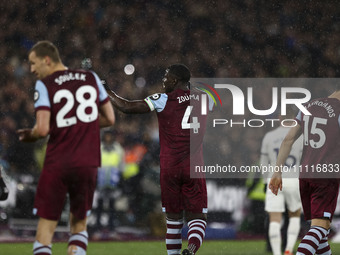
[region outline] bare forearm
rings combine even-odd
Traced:
[[[106,127],[108,127],[114,125],[115,121],[115,114],[112,106],[110,102],[108,100],[107,102],[101,105],[99,109],[100,112],[99,117],[99,124],[101,128]]]
[[[113,122],[107,118],[100,114],[99,117],[99,122],[100,128],[103,128],[111,126],[114,124],[114,120]]]
[[[281,145],[278,155],[276,165],[276,166],[280,167],[277,169],[282,169],[282,167],[280,166],[284,166],[287,158],[288,157],[292,147],[294,141],[288,140],[284,140]]]
[[[119,96],[115,93],[115,92],[111,91],[107,94],[109,94],[110,100],[114,107],[119,110],[125,113],[130,113],[129,109],[128,105],[129,106],[130,101]]]
[[[294,143],[301,134],[302,131],[300,125],[298,125],[291,128],[290,129],[288,133],[284,139],[280,147],[279,153],[277,159],[276,165],[280,167],[284,165],[288,156],[289,156],[291,149]]]
[[[134,113],[145,113],[150,112],[150,109],[144,100],[128,100],[119,96],[114,92],[108,88],[107,92],[110,98],[110,100],[114,107],[120,111],[124,113],[129,113],[127,114]]]

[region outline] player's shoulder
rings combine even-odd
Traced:
[[[326,102],[328,102],[335,107],[336,107],[336,108],[339,114],[340,108],[340,100],[336,98],[327,98],[328,101]]]
[[[338,99],[329,97],[324,97],[322,98],[317,98],[312,100],[305,104],[305,107],[310,111],[312,115],[327,115],[330,117],[335,117],[339,116],[340,112],[340,102]],[[301,111],[298,113],[302,115]]]
[[[317,98],[313,99],[303,105],[306,106],[308,108],[309,108],[313,106],[320,106],[327,103],[331,103],[333,102],[332,98],[326,97],[319,97],[321,98]],[[340,103],[340,102],[338,99],[337,101]]]

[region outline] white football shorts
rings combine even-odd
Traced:
[[[292,212],[296,211],[302,207],[300,197],[299,186],[299,182],[298,178],[283,178],[282,183],[282,191],[279,191],[276,197],[269,188],[268,184],[266,192],[265,207],[265,211],[270,212],[284,212],[286,209],[285,205],[287,205],[287,209]],[[268,183],[269,184],[270,180],[269,178]]]

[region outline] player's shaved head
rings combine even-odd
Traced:
[[[46,56],[50,57],[53,62],[57,63],[61,62],[61,61],[58,49],[57,48],[52,42],[45,40],[44,41],[40,41],[38,42],[30,49],[29,54],[32,52],[35,52],[36,56],[40,58],[46,57]]]
[[[188,82],[190,80],[191,74],[188,68],[188,67],[183,64],[174,64],[170,66],[167,69],[169,72],[171,74],[175,76],[176,76],[177,79],[184,82]]]

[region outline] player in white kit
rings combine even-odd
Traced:
[[[286,161],[287,170],[288,169],[292,170],[289,173],[283,174],[284,178],[283,183],[284,188],[275,196],[267,186],[265,204],[265,209],[269,214],[269,229],[268,234],[273,254],[276,255],[281,255],[281,245],[282,241],[281,234],[281,227],[282,215],[285,211],[286,206],[287,206],[289,217],[289,223],[287,233],[287,244],[285,248],[285,255],[291,255],[300,230],[300,225],[301,203],[299,189],[299,168],[303,145],[302,136],[295,142]],[[263,170],[267,169],[268,179],[268,184],[272,174],[270,167],[275,167],[277,156],[282,142],[289,130],[289,126],[296,124],[294,121],[294,112],[289,108],[287,108],[287,116],[280,116],[280,120],[283,125],[280,126],[274,130],[268,132],[263,138],[261,150],[261,158],[260,162]]]

